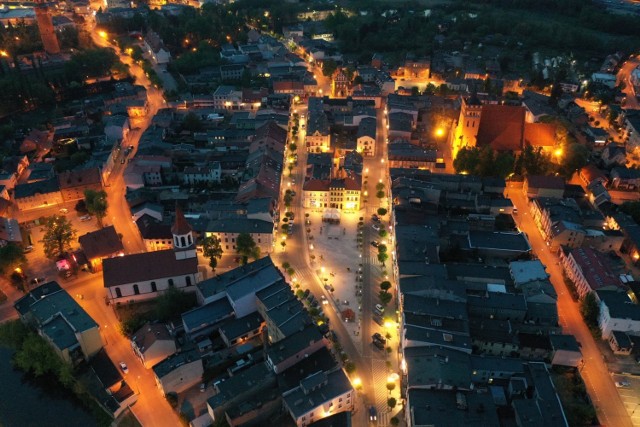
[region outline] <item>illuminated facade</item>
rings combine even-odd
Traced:
[[[36,19],[44,49],[49,54],[56,54],[60,53],[60,48],[48,7],[46,4],[41,3],[36,5],[35,9]]]

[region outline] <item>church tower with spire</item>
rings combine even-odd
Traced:
[[[176,205],[176,214],[175,221],[171,229],[173,237],[173,243],[176,260],[182,260],[196,257],[196,247],[192,228],[187,221],[180,207]]]

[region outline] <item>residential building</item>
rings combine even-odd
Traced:
[[[57,205],[61,205],[63,201],[62,193],[60,191],[60,185],[57,178],[53,178],[46,180],[24,184],[19,184],[15,186],[14,193],[14,201],[19,210],[23,211],[41,208],[46,208]]]
[[[103,187],[102,177],[99,168],[90,168],[86,169],[74,170],[62,172],[58,175],[60,191],[63,199],[65,202],[83,200],[85,196],[84,194],[85,190],[101,191]]]
[[[78,239],[80,245],[86,257],[90,271],[95,273],[102,270],[102,260],[105,258],[110,258],[124,255],[124,248],[120,237],[116,231],[113,225],[95,231],[87,233]]]
[[[186,167],[183,172],[183,181],[185,185],[204,184],[209,184],[220,183],[222,170],[220,162],[213,162],[205,166],[194,166]]]
[[[311,424],[319,419],[341,412],[351,412],[354,408],[355,392],[348,378],[342,370],[338,369],[330,373],[318,372],[300,381],[300,386],[287,392],[283,396],[284,407],[290,414],[298,427],[304,427]]]
[[[496,406],[490,393],[482,393],[474,391],[452,391],[433,389],[412,389],[408,391],[405,415],[406,419],[406,425],[410,427],[427,426],[437,427],[496,426],[500,425]]]
[[[44,284],[32,290],[26,295],[15,302],[14,306],[22,321],[36,328],[41,335],[63,360],[74,365],[83,361],[87,361],[104,347],[98,324],[83,309],[57,282],[53,281]]]
[[[173,236],[173,249],[122,256],[103,260],[103,276],[104,286],[107,291],[107,298],[112,302],[133,301],[154,298],[161,293],[171,288],[176,288],[188,292],[194,292],[196,283],[200,281],[201,274],[198,270],[198,262],[192,230],[179,206],[176,210],[176,219],[171,231]]]
[[[277,374],[278,374],[300,362],[313,354],[320,349],[325,348],[327,343],[315,325],[311,325],[302,330],[287,337],[271,345],[267,350],[266,361],[267,365]]]
[[[146,52],[151,58],[155,64],[166,64],[171,61],[171,56],[170,52],[166,49],[162,40],[159,35],[151,30],[149,30],[145,36],[143,42],[143,46]]]
[[[577,292],[580,297],[584,297],[587,293],[601,289],[615,289],[621,287],[622,284],[617,276],[612,271],[604,254],[589,248],[577,248],[573,249],[565,249],[560,252],[560,260],[568,279],[574,283]]]
[[[531,198],[540,197],[544,197],[562,199],[564,195],[565,187],[565,183],[563,178],[552,176],[548,176],[530,175],[525,178],[523,189],[524,194]]]
[[[194,348],[189,350],[183,350],[168,357],[156,365],[152,367],[154,373],[157,385],[164,396],[171,392],[179,393],[201,382],[203,373],[204,372],[202,359],[198,351]]]
[[[0,246],[3,246],[7,243],[21,244],[23,241],[19,223],[16,219],[7,217],[0,216]]]
[[[305,143],[309,153],[329,152],[331,145],[331,137],[329,121],[324,111],[315,111],[309,110],[305,139]]]
[[[391,168],[398,168],[432,170],[444,165],[442,159],[438,159],[437,150],[428,149],[415,145],[403,140],[397,140],[387,145],[389,166]]]
[[[274,248],[274,226],[273,222],[258,219],[244,218],[240,217],[238,218],[229,218],[213,220],[207,224],[205,234],[207,237],[214,236],[218,238],[221,247],[224,253],[231,254],[237,254],[236,242],[240,234],[249,234],[253,239],[260,250],[260,254],[267,254],[272,252]]]
[[[367,118],[363,118],[358,126],[357,137],[357,151],[365,156],[375,156],[377,123],[377,119],[368,117]]]
[[[614,332],[628,333],[632,335],[640,335],[640,308],[633,292],[620,289],[616,289],[610,290],[606,289],[596,290],[596,293],[600,307],[598,323],[602,333],[602,339],[609,340]]]
[[[171,232],[171,225],[163,223],[155,218],[147,214],[144,214],[135,221],[147,252],[157,251],[171,249],[173,248],[173,236]]]
[[[239,318],[226,320],[218,329],[220,336],[227,347],[232,347],[246,343],[256,337],[262,336],[261,335],[266,322],[258,312],[254,312]]]
[[[145,368],[149,369],[156,365],[168,357],[176,353],[177,349],[174,337],[169,332],[165,324],[158,323],[148,323],[134,333],[131,339],[131,345],[134,352],[140,359]]]

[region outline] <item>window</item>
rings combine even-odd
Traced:
[[[152,281],[151,284],[151,288],[152,292],[156,292],[157,290],[156,282],[154,281]]]
[[[115,289],[116,297],[121,299],[122,295],[121,291],[119,287],[116,287]]]
[[[181,238],[180,236],[181,247],[185,247],[186,245],[186,241],[184,236],[182,236]]]
[[[189,276],[185,276],[186,286],[192,286],[192,284],[191,277]]]
[[[136,284],[133,285],[133,290],[135,295],[139,295],[140,294],[138,285]]]
[[[174,283],[173,279],[168,279],[168,283],[169,287],[174,287]]]

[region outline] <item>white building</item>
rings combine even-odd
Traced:
[[[176,220],[172,228],[173,242],[174,249],[128,255],[103,260],[103,277],[108,299],[112,302],[122,302],[152,299],[171,288],[179,289],[189,292],[194,292],[196,283],[201,280],[201,275],[198,271],[198,262],[192,230],[180,208],[176,208]]]
[[[354,406],[355,392],[349,380],[342,370],[338,370],[328,373],[320,371],[301,380],[299,386],[283,393],[284,406],[290,414],[298,427],[304,427],[323,418],[342,412],[353,410]]]
[[[597,296],[600,301],[600,305],[599,326],[602,332],[602,339],[609,339],[611,335],[614,331],[629,333],[632,335],[640,335],[640,309],[635,298],[630,297],[630,294],[621,289],[616,290],[600,290],[596,292]]]
[[[207,166],[201,166],[185,167],[183,174],[183,180],[184,184],[189,185],[205,183],[209,184],[218,183],[221,181],[221,174],[222,172],[220,162],[213,162]]]

